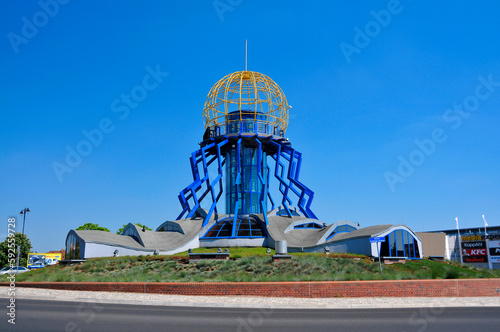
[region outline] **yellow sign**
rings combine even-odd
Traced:
[[[481,235],[469,235],[467,236],[462,236],[462,241],[474,241],[483,240],[483,236]]]
[[[42,267],[42,265],[46,266],[50,265],[54,265],[58,264],[61,259],[62,255],[61,253],[30,253],[29,252],[28,257],[27,267],[36,266]]]

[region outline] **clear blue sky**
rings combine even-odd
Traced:
[[[346,218],[366,226],[384,223],[403,223],[417,231],[454,228],[456,215],[462,227],[482,227],[482,213],[491,225],[500,225],[500,140],[499,136],[500,112],[500,5],[497,1],[467,2],[401,1],[398,5],[392,1],[231,1],[195,1],[64,1],[56,7],[51,1],[8,1],[4,1],[0,13],[0,195],[1,239],[7,235],[7,219],[27,206],[33,211],[27,216],[26,231],[37,252],[62,248],[68,231],[90,221],[114,231],[127,222],[141,222],[154,228],[166,220],[175,219],[181,209],[176,196],[191,181],[188,157],[199,146],[204,130],[201,110],[211,85],[228,73],[244,69],[244,39],[249,39],[249,69],[266,74],[281,86],[292,108],[287,135],[294,147],[303,153],[302,181],[316,193],[312,208],[320,220],[329,223]],[[84,132],[101,127],[108,132],[93,137],[97,145],[86,145]],[[87,154],[80,160],[71,160],[71,168],[66,162],[68,150],[79,148]],[[121,98],[134,92],[139,101],[126,103]],[[68,166],[58,179],[53,164]],[[155,81],[148,72],[157,72]]]

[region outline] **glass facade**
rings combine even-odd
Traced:
[[[232,237],[233,227],[234,229],[236,237],[264,237],[264,232],[259,221],[252,217],[247,216],[237,217],[236,225],[234,225],[234,220],[232,217],[223,219],[218,222],[205,234],[204,238],[225,238]]]
[[[347,225],[341,225],[336,227],[331,234],[327,237],[326,241],[330,240],[333,237],[337,234],[347,232],[351,232],[355,230],[356,230],[356,228],[352,226],[345,224]]]
[[[138,233],[137,235],[137,230],[133,227],[126,227],[124,231],[123,230],[122,235],[126,235],[130,236],[136,241],[142,244],[142,242],[139,238]]]
[[[234,208],[238,197],[239,202],[236,214],[241,214],[262,213],[266,211],[266,206],[264,206],[264,211],[261,211],[260,204],[260,198],[263,190],[265,190],[265,186],[261,184],[258,174],[258,149],[251,147],[240,147],[240,183],[236,183],[238,170],[237,149],[233,147],[226,155],[226,214],[235,214]],[[266,154],[262,151],[261,170],[263,179],[267,179]],[[263,204],[267,204],[265,198]]]
[[[288,216],[288,213],[286,209],[280,207],[276,214],[278,216]],[[289,209],[290,212],[292,216],[300,216],[300,214],[296,211],[296,207],[295,209]]]
[[[259,149],[255,147],[244,146],[242,145],[239,152],[239,161],[237,147],[233,146],[226,154],[226,213],[230,215],[240,214],[263,213],[267,211],[265,205],[263,212],[260,206],[260,198],[265,187],[261,183],[258,175]],[[261,113],[248,110],[230,112],[227,116],[226,123],[227,133],[267,133],[267,129],[266,116]],[[261,160],[261,173],[263,180],[267,179],[267,172],[266,153],[262,151]],[[236,180],[238,173],[238,163],[240,166],[240,181],[236,184]],[[235,204],[238,199],[238,205],[235,213]],[[263,199],[263,203],[267,204],[267,199]]]
[[[184,233],[181,227],[177,224],[168,222],[169,223],[164,223],[162,227],[156,231],[160,232],[178,232],[182,234],[184,234]]]
[[[381,242],[380,255],[382,257],[406,257],[410,259],[419,259],[420,255],[418,246],[418,242],[411,233],[405,230],[400,229],[392,232],[388,234],[385,238],[385,242]]]
[[[272,119],[260,112],[255,112],[251,110],[244,110],[240,111],[234,111],[229,113],[226,117],[225,124],[222,130],[219,126],[214,130],[216,131],[215,135],[228,134],[251,133],[255,133],[270,134],[282,136],[284,135],[282,128],[271,125]]]
[[[69,260],[76,259],[81,259],[81,249],[80,242],[77,237],[73,234],[71,234],[67,237],[66,244],[66,254],[65,259]]]
[[[321,229],[323,228],[322,225],[321,225],[317,223],[311,222],[312,223],[307,223],[296,225],[295,224],[294,229]]]

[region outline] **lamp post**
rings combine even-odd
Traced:
[[[484,222],[485,238],[486,248],[488,263],[488,267],[490,270],[493,269],[492,265],[491,256],[489,250],[489,241],[488,237],[487,228],[488,224],[485,218],[484,213],[482,216]]]
[[[25,218],[27,213],[30,212],[29,208],[25,208],[19,213],[23,215],[23,224],[21,240],[21,244],[17,260],[17,265],[19,268],[19,263],[20,257],[22,254],[23,245],[24,239]]]

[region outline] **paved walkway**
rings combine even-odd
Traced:
[[[429,298],[418,297],[408,298],[325,298],[320,299],[310,298],[285,298],[263,297],[227,296],[220,297],[202,296],[190,296],[155,294],[107,292],[72,291],[30,288],[16,288],[16,298],[25,299],[60,300],[68,301],[85,302],[114,303],[144,305],[216,307],[232,307],[294,309],[304,308],[331,309],[374,308],[397,308],[420,307],[476,307],[481,306],[500,307],[500,297],[463,297],[445,298],[441,297]],[[8,287],[0,287],[0,298],[8,298]]]

